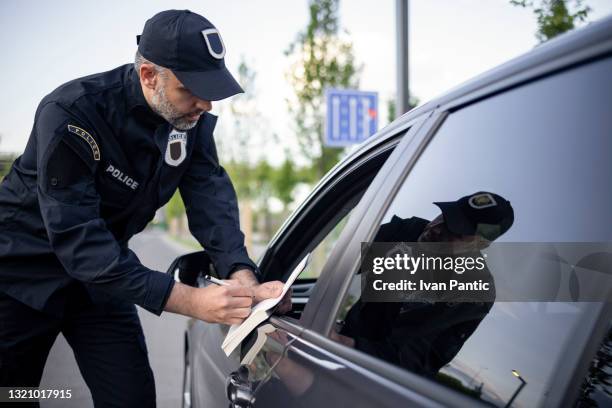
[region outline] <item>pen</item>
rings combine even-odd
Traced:
[[[223,286],[227,286],[230,284],[222,280],[216,278],[209,275],[205,275],[204,279],[212,283]]]

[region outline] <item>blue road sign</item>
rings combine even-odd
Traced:
[[[325,145],[337,147],[341,147],[359,143],[376,133],[378,125],[378,97],[376,92],[369,92],[346,89],[328,89],[326,92],[326,107]]]

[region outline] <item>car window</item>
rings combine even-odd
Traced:
[[[292,287],[293,310],[286,316],[299,319],[320,274],[338,238],[346,225],[352,211],[357,205],[375,177],[405,133],[403,132],[372,151],[356,158],[345,166],[344,171],[320,185],[317,193],[309,199],[284,229],[279,234],[277,239],[266,251],[260,263],[260,267],[266,280],[285,279],[295,266],[307,253],[311,253],[310,262],[296,280]]]
[[[612,242],[612,189],[608,180],[612,170],[612,116],[608,113],[612,102],[612,59],[604,59],[521,86],[450,113],[409,173],[385,214],[373,241],[426,241],[433,237],[449,236],[456,239],[455,231],[463,225],[443,215],[460,208],[493,207],[501,212],[499,220],[507,220],[502,204],[508,201],[513,209],[512,221],[482,223],[498,232],[490,236],[498,242]],[[422,375],[494,406],[543,406],[559,390],[551,388],[557,376],[569,374],[556,370],[571,340],[580,335],[581,322],[597,310],[592,302],[527,302],[497,301],[476,303],[378,302],[361,302],[361,279],[358,273],[353,279],[337,316],[337,324],[329,335],[332,339],[412,372]],[[537,284],[535,276],[525,276],[525,285]]]
[[[333,227],[329,233],[318,244],[312,252],[309,262],[303,272],[299,275],[299,279],[317,279],[319,276],[335,244],[344,228],[349,217],[352,212],[352,208],[346,215],[342,216],[338,222]]]

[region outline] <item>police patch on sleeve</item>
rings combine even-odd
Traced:
[[[168,137],[168,142],[165,154],[165,162],[171,166],[176,167],[182,163],[186,157],[187,153],[186,150],[187,136],[187,132],[183,132],[173,129],[170,133]]]
[[[88,132],[81,128],[73,125],[67,125],[68,131],[78,136],[84,140],[88,143],[92,151],[95,162],[100,160],[100,150],[95,140]]]

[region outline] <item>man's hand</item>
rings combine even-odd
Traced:
[[[290,287],[289,289],[283,298],[277,306],[275,312],[274,310],[274,314],[280,315],[284,315],[292,310],[292,290]]]
[[[281,294],[284,286],[284,283],[280,281],[272,281],[259,284],[253,272],[248,269],[242,269],[236,271],[230,275],[230,282],[241,285],[253,288],[254,294],[254,305],[265,299],[277,297]],[[276,310],[276,314],[284,314],[292,309],[291,296],[291,290],[289,290],[280,302]]]
[[[249,269],[241,269],[237,270],[230,274],[230,282],[238,283],[243,286],[251,287],[259,285],[259,283],[253,272]]]
[[[176,281],[165,308],[166,311],[182,314],[188,316],[211,323],[236,324],[240,324],[250,313],[253,300],[253,288],[240,285],[230,285],[224,286],[212,285],[202,288],[194,288]]]

